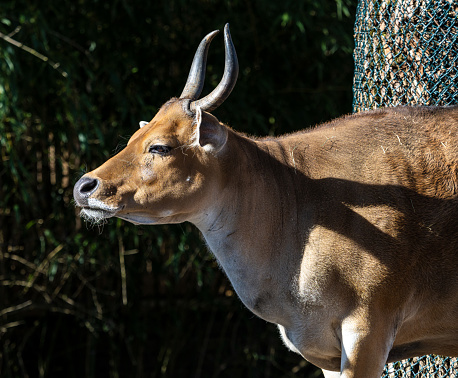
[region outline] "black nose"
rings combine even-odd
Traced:
[[[88,198],[96,191],[99,185],[99,180],[89,177],[84,176],[75,184],[73,192],[74,198],[78,206],[87,206],[88,202]]]

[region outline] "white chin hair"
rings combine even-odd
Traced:
[[[109,218],[114,216],[113,212],[105,211],[107,210],[95,209],[86,208],[82,209],[80,214],[84,219],[93,223],[100,223]]]

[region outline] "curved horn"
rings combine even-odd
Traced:
[[[239,67],[236,52],[229,31],[229,24],[226,24],[224,29],[225,49],[225,67],[223,76],[217,87],[208,95],[203,98],[190,103],[190,109],[193,113],[198,106],[203,110],[210,111],[215,109],[224,102],[231,92],[235,85],[237,79]]]
[[[200,95],[202,91],[204,84],[206,68],[206,63],[209,46],[212,40],[219,32],[219,29],[206,35],[199,45],[195,54],[188,77],[186,84],[180,97],[181,99],[186,98],[193,100],[196,100]]]

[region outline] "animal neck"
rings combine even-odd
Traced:
[[[223,178],[224,184],[218,198],[211,203],[200,222],[196,224],[202,233],[208,245],[227,275],[240,298],[251,311],[268,321],[285,325],[289,322],[288,305],[284,298],[289,296],[294,275],[294,268],[300,260],[301,247],[303,242],[297,229],[300,225],[297,221],[297,205],[294,187],[289,167],[270,154],[265,145],[239,136],[239,140],[228,140],[231,155],[229,166],[225,165]],[[289,228],[285,229],[285,223],[289,223]],[[290,258],[284,258],[286,253]]]

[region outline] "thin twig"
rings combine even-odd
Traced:
[[[126,272],[124,256],[124,247],[121,236],[118,238],[119,248],[120,269],[121,271],[122,291],[122,299],[123,305],[127,305],[127,293],[126,276]]]
[[[9,313],[13,312],[18,311],[27,307],[31,305],[33,301],[29,300],[21,304],[14,306],[9,307],[1,311],[0,312],[0,316],[3,316]]]
[[[29,289],[35,282],[38,277],[39,273],[44,274],[46,273],[45,269],[47,269],[51,260],[55,257],[54,256],[62,250],[64,246],[63,244],[59,244],[53,251],[51,251],[48,255],[41,263],[35,271],[32,277],[29,281],[29,285],[24,288],[24,294],[25,292],[26,294]]]
[[[0,333],[6,333],[10,327],[11,328],[16,327],[22,325],[26,323],[25,321],[14,321],[0,326]]]
[[[18,262],[26,266],[32,270],[36,270],[37,268],[37,266],[31,262],[22,257],[15,254],[11,254],[7,252],[6,252],[3,254],[4,258],[10,259]]]
[[[12,38],[15,35],[21,30],[21,26],[19,26],[14,29],[16,30],[13,30],[10,34],[9,32],[8,37]]]
[[[15,286],[27,288],[27,290],[31,288],[35,290],[42,295],[48,304],[52,302],[51,298],[48,294],[45,287],[41,286],[37,284],[33,283],[30,286],[30,282],[26,281],[12,280],[3,280],[1,281],[0,282],[0,286],[10,287],[14,287]]]
[[[73,258],[73,260],[70,266],[68,267],[67,265],[68,270],[65,273],[60,281],[58,286],[55,289],[53,293],[53,300],[60,292],[60,291],[64,285],[66,283],[72,272],[71,268],[74,267],[76,261],[80,258],[81,254],[81,252],[78,252]]]
[[[59,68],[60,67],[60,63],[58,63],[51,61],[48,57],[29,47],[20,42],[17,41],[9,36],[4,34],[0,32],[0,38],[13,45],[25,51],[39,59],[49,64],[52,68],[56,70],[64,77],[68,77],[68,74],[66,72]]]

